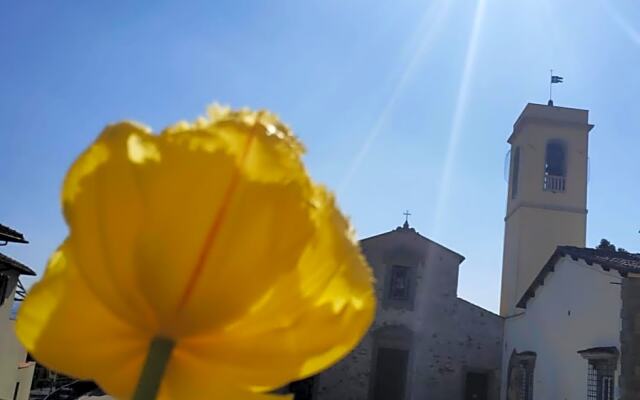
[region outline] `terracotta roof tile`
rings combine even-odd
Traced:
[[[599,249],[572,247],[570,246],[559,246],[558,250],[575,259],[582,259],[588,263],[595,263],[624,272],[640,272],[640,254],[622,252]]]
[[[559,259],[565,256],[570,256],[573,260],[583,259],[588,265],[597,264],[605,271],[614,270],[624,277],[629,273],[640,273],[640,254],[622,252],[599,249],[575,247],[571,246],[558,246],[555,251],[519,301],[516,307],[525,308],[529,299],[534,296],[538,287],[543,284],[546,276],[555,269],[555,265]]]

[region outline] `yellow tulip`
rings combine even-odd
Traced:
[[[61,202],[70,234],[49,261],[43,280],[34,285],[19,312],[16,330],[21,341],[33,356],[47,367],[78,378],[92,379],[117,398],[132,398],[151,345],[168,345],[168,360],[160,388],[159,399],[269,399],[277,396],[264,394],[288,382],[316,374],[344,356],[358,343],[372,321],[375,305],[371,274],[345,217],[340,213],[330,192],[310,180],[301,161],[303,149],[290,130],[269,113],[213,108],[207,117],[190,124],[181,122],[155,136],[148,128],[128,121],[109,126],[70,168],[64,183]]]

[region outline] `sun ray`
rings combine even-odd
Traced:
[[[600,0],[600,4],[601,4],[608,15],[616,24],[635,44],[640,45],[640,29],[633,26],[615,7],[610,1],[604,0]]]
[[[559,26],[555,17],[554,16],[554,10],[550,0],[543,0],[539,2],[542,12],[537,14],[540,19],[539,23],[543,24],[548,27],[545,31],[548,45],[543,47],[547,54],[547,58],[550,62],[550,65],[553,66],[558,54],[557,49],[558,45],[557,44],[561,38]]]
[[[379,115],[356,155],[354,156],[348,169],[338,187],[338,191],[342,192],[347,189],[355,174],[361,165],[373,144],[384,128],[398,100],[414,73],[417,67],[429,50],[433,43],[450,7],[450,1],[446,0],[432,2],[425,12],[415,36],[422,39],[417,40],[418,44],[392,91],[391,95],[388,99],[382,111]]]
[[[443,171],[438,187],[438,195],[435,210],[434,223],[432,233],[433,237],[437,237],[442,225],[450,190],[450,184],[456,152],[459,144],[466,108],[470,90],[470,84],[477,56],[478,44],[480,36],[480,32],[485,13],[486,5],[486,0],[478,0],[477,2],[463,68],[460,86],[459,87],[449,138],[445,155]]]

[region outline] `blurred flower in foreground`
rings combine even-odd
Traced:
[[[361,254],[348,223],[336,207],[332,194],[310,180],[300,159],[304,149],[286,127],[268,112],[234,111],[213,107],[208,118],[172,126],[156,136],[143,126],[127,122],[108,126],[92,146],[81,155],[68,172],[62,194],[64,214],[70,231],[67,239],[52,256],[43,279],[33,287],[20,310],[17,323],[17,334],[30,353],[46,366],[75,377],[96,380],[106,391],[120,398],[132,397],[152,342],[171,344],[159,397],[165,399],[266,399],[274,396],[261,393],[318,372],[340,359],[357,344],[372,320],[375,306],[370,271]]]

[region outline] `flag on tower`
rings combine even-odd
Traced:
[[[563,77],[557,75],[553,75],[553,70],[550,70],[550,78],[551,76],[549,87],[549,99],[548,104],[549,106],[553,106],[552,92],[553,84],[559,83],[563,83]]]

